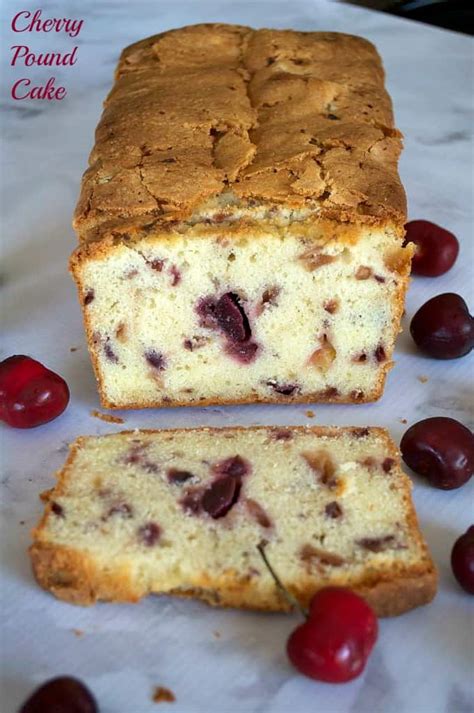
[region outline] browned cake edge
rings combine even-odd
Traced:
[[[72,444],[69,456],[62,470],[57,473],[57,485],[43,496],[47,504],[38,526],[32,531],[33,543],[29,549],[34,575],[39,585],[64,601],[80,605],[91,605],[99,601],[122,602],[136,602],[150,593],[137,588],[127,568],[104,576],[92,557],[72,548],[51,544],[42,538],[51,509],[49,501],[61,494],[77,452],[88,437],[80,437]],[[419,529],[418,521],[411,497],[411,482],[406,475],[403,497],[407,508],[411,535],[421,544],[423,556],[419,564],[383,576],[374,572],[350,587],[363,597],[380,617],[395,616],[432,601],[437,591],[438,574]],[[290,611],[290,607],[275,588],[270,596],[264,597],[253,589],[250,578],[237,576],[235,572],[228,572],[217,581],[207,572],[196,587],[163,593],[200,599],[211,605],[267,611]],[[312,426],[285,427],[289,430],[309,432],[317,436],[336,436],[348,432],[360,437],[361,428],[339,428]],[[289,585],[288,590],[306,607],[317,589],[309,576],[297,584]],[[370,426],[367,431],[384,439],[389,454],[396,462],[396,467],[400,468],[399,452],[385,429]],[[266,430],[269,426],[257,426],[250,429],[243,427],[182,429],[168,429],[169,433],[186,431],[196,432],[209,431],[220,433],[230,430]],[[152,430],[144,430],[140,433],[156,433]],[[136,431],[125,431],[121,433],[136,433]]]

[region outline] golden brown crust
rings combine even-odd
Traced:
[[[36,542],[29,549],[34,574],[39,585],[60,599],[76,605],[89,606],[99,601],[120,602],[137,602],[151,592],[138,589],[128,570],[102,573],[92,558],[68,548]],[[426,568],[401,575],[392,581],[381,580],[367,584],[363,581],[351,584],[351,588],[367,601],[379,617],[397,616],[416,607],[429,603],[435,596],[437,588],[437,573],[434,567],[427,564]],[[288,603],[275,588],[258,590],[249,579],[240,579],[230,575],[225,579],[221,579],[216,588],[216,582],[202,576],[202,583],[185,589],[173,589],[163,593],[182,597],[197,598],[213,606],[239,608],[272,612],[291,611]],[[318,588],[314,581],[305,588],[288,587],[303,607],[307,607]]]
[[[38,541],[33,544],[29,550],[34,574],[39,585],[53,594],[60,599],[74,604],[89,605],[99,601],[136,602],[146,593],[137,591],[133,588],[132,579],[128,570],[109,572],[106,577],[99,570],[93,559],[73,549],[45,543]]]
[[[372,607],[379,617],[397,616],[407,611],[430,602],[436,596],[438,577],[436,569],[434,567],[393,582],[380,582],[370,588],[362,587],[356,590]]]
[[[379,223],[389,221],[401,227],[406,219],[405,195],[398,176],[397,165],[402,135],[394,128],[390,98],[385,91],[383,69],[375,48],[362,38],[337,33],[258,30],[232,25],[209,24],[186,27],[150,37],[123,50],[114,86],[107,99],[76,211],[75,226],[80,237],[90,238],[121,227],[186,220],[206,202],[225,191],[237,196],[243,209],[256,199],[269,206],[308,207],[320,216],[340,221]]]
[[[44,496],[48,503],[44,514],[33,534],[33,544],[29,550],[35,576],[39,584],[59,598],[74,604],[89,605],[98,601],[135,602],[150,593],[160,593],[160,583],[141,583],[134,578],[129,567],[125,565],[111,567],[109,562],[103,566],[85,553],[47,541],[46,524],[51,508],[49,502],[62,494],[77,452],[88,438],[80,436],[71,447],[70,454],[63,469],[57,474],[57,485]],[[349,586],[367,600],[379,617],[394,616],[431,601],[435,595],[437,586],[437,572],[420,532],[410,493],[411,481],[405,479],[403,496],[411,536],[420,547],[421,555],[417,563],[387,570],[370,571],[355,579],[347,580],[347,575],[339,581],[332,579],[330,583]],[[165,591],[161,593],[201,599],[214,606],[245,608],[266,611],[289,611],[288,603],[273,585],[261,585],[249,575],[242,576],[230,569],[217,577],[212,573],[196,572],[193,582],[184,587]],[[312,595],[326,583],[309,576],[286,586],[304,607],[308,605]],[[292,426],[290,430],[335,438],[347,433],[359,436],[364,429],[357,427],[342,428],[313,426]],[[399,453],[384,428],[368,427],[368,433],[382,439],[387,453],[399,464]],[[246,427],[211,428],[213,427],[186,429],[193,432],[206,432],[244,431]],[[255,426],[251,430],[268,430],[269,426]],[[166,429],[171,433],[180,432],[184,429]],[[143,430],[141,434],[154,433],[154,430]],[[136,434],[136,431],[125,431],[121,434]],[[103,437],[116,437],[118,433]]]

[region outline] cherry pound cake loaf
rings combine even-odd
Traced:
[[[380,398],[400,324],[411,261],[411,247],[404,247],[405,197],[396,168],[402,139],[394,125],[381,62],[375,48],[365,39],[337,33],[259,30],[227,25],[199,25],[171,31],[139,42],[123,51],[97,132],[75,216],[75,227],[81,244],[70,260],[82,306],[90,351],[104,407],[115,408],[222,403],[320,401],[363,402]]]
[[[34,534],[31,556],[38,584],[65,601],[86,605],[98,601],[135,601],[150,593],[198,597],[213,605],[287,611],[289,605],[279,592],[262,559],[258,546],[263,546],[268,560],[288,590],[305,606],[317,589],[327,585],[347,586],[364,596],[380,616],[395,615],[432,600],[436,589],[436,571],[420,533],[410,494],[410,480],[401,470],[396,447],[383,429],[276,427],[140,431],[77,439],[55,488],[46,495],[46,511]]]

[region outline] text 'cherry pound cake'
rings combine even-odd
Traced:
[[[232,25],[197,25],[151,37],[124,50],[97,132],[74,221],[81,244],[72,257],[71,268],[79,288],[90,350],[104,407],[116,408],[215,403],[311,401],[365,402],[380,398],[402,314],[413,249],[403,246],[406,205],[397,170],[402,135],[394,128],[391,101],[385,89],[381,61],[373,45],[361,38],[336,33],[257,30]]]
[[[288,610],[288,602],[281,596],[257,549],[262,543],[268,559],[288,590],[305,606],[317,589],[327,585],[344,585],[363,595],[380,616],[394,615],[430,601],[436,592],[436,571],[420,533],[410,494],[410,479],[401,471],[396,447],[383,429],[287,428],[256,427],[245,429],[239,428],[128,432],[77,439],[55,488],[47,494],[46,512],[35,532],[31,553],[34,571],[39,584],[63,600],[88,605],[98,600],[135,601],[150,593],[194,596],[215,605],[272,610]]]

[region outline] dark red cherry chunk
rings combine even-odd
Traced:
[[[194,474],[188,471],[178,469],[174,468],[170,468],[167,472],[168,481],[173,484],[177,484],[180,485],[193,478]]]
[[[474,436],[471,431],[459,422],[453,419],[444,417],[434,417],[420,421],[409,428],[403,437],[400,446],[403,459],[408,466],[416,473],[427,478],[434,487],[447,490],[460,487],[469,480],[474,470]]]
[[[214,297],[205,297],[200,299],[196,306],[200,326],[211,329],[219,329],[225,338],[224,350],[227,355],[242,364],[248,364],[255,360],[259,351],[259,345],[251,340],[252,333],[249,321],[241,300],[236,293],[227,292],[218,299]],[[191,346],[185,343],[185,348],[192,350]]]
[[[449,271],[456,261],[459,251],[459,244],[457,238],[449,231],[427,220],[414,220],[406,224],[406,235],[404,245],[414,243],[417,248],[412,260],[412,273],[431,277],[441,275]]]
[[[276,392],[282,395],[287,396],[291,396],[296,392],[300,392],[300,388],[297,384],[287,383],[280,383],[275,380],[271,379],[265,383],[269,386]]]
[[[63,676],[48,681],[38,688],[28,699],[21,708],[19,713],[98,713],[98,708],[95,699],[85,685],[73,677]]]
[[[235,478],[240,478],[248,474],[251,469],[250,463],[239,455],[236,455],[217,462],[211,467],[214,473],[221,475],[231,476]]]
[[[237,295],[233,293],[225,293],[217,302],[215,308],[215,316],[219,326],[226,336],[232,342],[244,342],[250,337],[251,331],[247,317],[239,299]]]
[[[149,522],[138,528],[137,532],[139,540],[143,544],[147,547],[151,547],[155,545],[158,541],[161,535],[161,529],[159,525],[153,522]]]
[[[461,357],[468,354],[474,348],[474,318],[470,315],[466,303],[459,295],[452,293],[446,293],[437,296],[426,302],[418,311],[413,318],[410,327],[411,334],[416,344],[421,351],[434,358],[441,359],[451,359]]]
[[[342,683],[352,680],[362,673],[378,636],[378,624],[375,614],[362,598],[347,589],[335,587],[328,587],[317,592],[311,600],[309,618],[292,633],[287,643],[287,652],[290,660],[299,671],[310,678],[331,683]]]
[[[259,351],[259,346],[257,343],[250,341],[245,341],[247,342],[228,343],[225,348],[225,352],[236,361],[242,364],[249,364],[255,360]]]
[[[211,296],[200,298],[196,306],[196,312],[199,317],[199,325],[207,328],[212,329],[217,327],[217,323],[215,311],[217,302],[215,298]]]
[[[16,355],[6,359],[0,363],[0,419],[12,426],[18,428],[31,428],[48,422],[54,419],[64,411],[69,401],[69,389],[64,379],[35,360],[25,355]]]
[[[458,538],[454,544],[451,555],[451,566],[455,577],[463,589],[470,594],[474,594],[474,525],[471,525],[465,533]]]
[[[212,518],[217,519],[226,515],[231,508],[237,501],[239,494],[241,485],[239,479],[232,476],[228,476],[217,479],[208,487],[204,493],[202,499],[202,507]]]
[[[145,359],[152,367],[158,371],[163,371],[166,367],[166,360],[163,354],[154,349],[151,349],[145,352]]]

